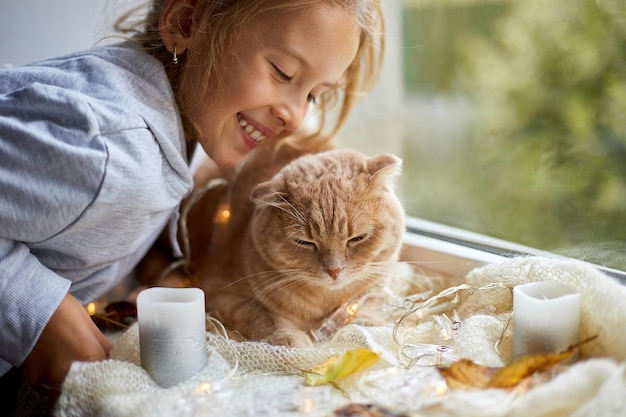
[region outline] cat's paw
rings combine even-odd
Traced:
[[[314,346],[310,337],[304,332],[299,330],[293,329],[281,329],[276,331],[265,340],[265,341],[273,345],[277,345],[291,347],[296,347],[301,348]]]

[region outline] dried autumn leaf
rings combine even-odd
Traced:
[[[363,348],[357,348],[341,354],[333,355],[321,364],[313,368],[302,371],[305,378],[305,384],[311,386],[324,384],[366,369],[372,366],[379,360],[380,354]]]
[[[333,415],[336,417],[357,417],[355,416],[364,417],[408,417],[404,414],[401,414],[381,407],[373,404],[350,404],[335,410]]]
[[[572,357],[578,350],[581,345],[594,339],[598,336],[594,336],[570,347],[564,351],[556,353],[546,354],[534,354],[521,357],[517,359],[507,366],[501,369],[495,374],[490,382],[489,386],[495,388],[513,388],[520,382],[527,377],[537,372],[543,372],[548,370],[559,363]]]
[[[487,367],[477,364],[470,360],[466,359],[462,359],[445,368],[439,368],[439,371],[446,380],[449,387],[457,389],[480,389],[487,388],[492,377],[500,369]]]
[[[577,351],[581,345],[594,339],[594,336],[568,348],[564,351],[558,353],[529,355],[521,357],[505,367],[497,368],[486,367],[465,359],[456,362],[446,368],[440,368],[439,371],[451,388],[464,389],[477,389],[494,388],[513,389],[525,379],[537,372],[544,372],[561,362],[572,357]]]

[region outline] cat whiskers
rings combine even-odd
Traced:
[[[261,271],[263,272],[259,272],[245,276],[230,282],[226,285],[220,287],[220,290],[227,289],[227,288],[235,285],[244,281],[249,280],[256,279],[260,277],[263,278],[264,276],[276,274],[280,275],[283,272],[279,271]],[[286,270],[289,271],[299,271],[299,269],[295,269],[293,270]]]
[[[416,288],[423,287],[427,284],[427,279],[426,275],[420,274],[420,270],[410,262],[396,261],[387,261],[383,262],[369,262],[365,271],[365,279],[370,280],[373,286],[381,285],[381,282],[385,283],[393,281],[398,282],[403,281],[404,283]]]
[[[262,297],[269,297],[282,292],[292,293],[296,289],[309,283],[310,282],[304,275],[302,269],[273,271],[267,273],[275,276],[270,280],[264,280],[258,283],[256,295]]]
[[[265,200],[255,199],[256,202],[260,202],[265,204],[276,208],[292,216],[296,221],[302,225],[306,225],[307,222],[305,216],[301,213],[280,193],[275,193],[274,195],[283,201],[284,205],[278,202],[274,202]]]
[[[367,263],[366,269],[376,273],[384,273],[388,275],[395,273],[405,273],[406,267],[406,263],[398,261],[372,261]]]
[[[306,217],[281,194],[278,194],[278,196],[286,205],[292,209],[290,210],[286,210],[285,208],[281,207],[282,210],[291,215],[302,225],[306,225],[307,223]]]

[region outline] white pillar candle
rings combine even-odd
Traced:
[[[205,367],[207,362],[205,311],[205,299],[204,292],[198,288],[176,288],[154,287],[140,292],[137,298],[137,311],[139,331],[140,353],[141,365],[152,377],[157,384],[162,387],[170,387],[187,379]]]
[[[577,343],[579,336],[580,310],[580,294],[567,285],[556,282],[535,282],[516,286],[513,292],[513,358],[536,353],[553,353],[560,352]]]

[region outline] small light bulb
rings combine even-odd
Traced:
[[[208,394],[212,392],[213,390],[213,388],[211,384],[207,382],[200,384],[196,389],[196,393],[201,394]]]
[[[435,391],[437,395],[441,396],[446,394],[447,390],[447,385],[445,381],[440,381],[442,382],[437,383],[435,387]]]
[[[96,304],[93,302],[87,304],[86,309],[88,313],[90,316],[94,316],[96,312]]]
[[[355,302],[347,306],[346,311],[350,316],[352,316],[356,315],[359,309],[359,304]]]

